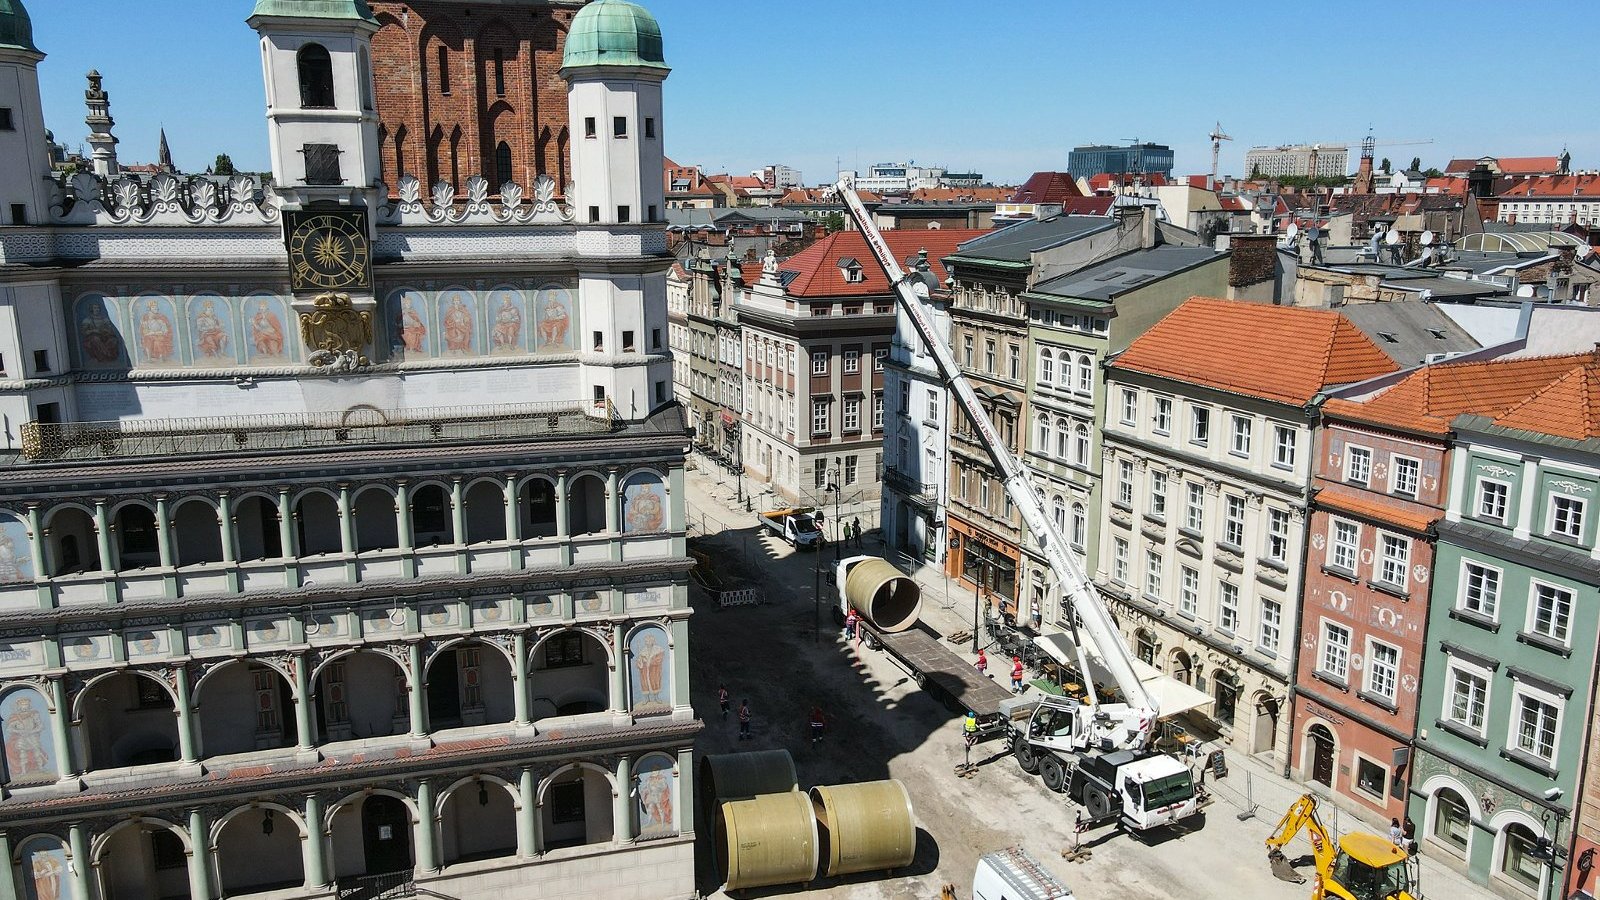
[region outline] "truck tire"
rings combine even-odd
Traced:
[[[1053,755],[1045,754],[1039,760],[1038,768],[1045,787],[1054,792],[1060,793],[1066,789],[1067,777],[1065,770],[1060,760]]]
[[[1110,814],[1113,808],[1111,800],[1101,789],[1093,785],[1086,785],[1083,803],[1091,819],[1098,819]]]
[[[1016,735],[1013,740],[1013,754],[1023,772],[1034,776],[1039,773],[1040,758],[1029,743],[1025,735]]]

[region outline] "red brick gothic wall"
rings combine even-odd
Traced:
[[[382,27],[373,40],[373,63],[384,181],[393,193],[402,173],[415,175],[427,186],[443,179],[464,193],[467,179],[480,174],[488,179],[494,192],[508,179],[529,188],[539,174],[550,174],[561,191],[570,177],[566,85],[559,72],[567,28],[580,3],[569,0],[550,2],[448,2],[444,0],[374,0],[370,4]],[[497,149],[503,142],[510,150],[510,172],[501,172]]]

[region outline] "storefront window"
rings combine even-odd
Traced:
[[[1514,823],[1507,826],[1504,834],[1501,864],[1502,872],[1510,878],[1536,889],[1540,886],[1543,864],[1536,856],[1536,836],[1524,825]]]
[[[1218,671],[1214,674],[1215,700],[1215,719],[1220,723],[1231,726],[1234,722],[1239,689],[1235,679],[1230,673]]]
[[[1464,800],[1452,791],[1442,790],[1437,794],[1435,802],[1436,806],[1433,831],[1435,837],[1463,851],[1467,850],[1469,830],[1471,826],[1469,811]]]
[[[962,566],[962,577],[979,585],[989,592],[1010,600],[1015,600],[1016,566],[1015,561],[1000,552],[981,543],[969,539],[965,543]]]

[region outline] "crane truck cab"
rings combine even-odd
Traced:
[[[1351,832],[1334,841],[1316,815],[1316,799],[1308,793],[1295,802],[1280,820],[1272,835],[1267,838],[1268,858],[1276,876],[1284,880],[1303,880],[1293,870],[1282,849],[1302,830],[1307,831],[1317,876],[1310,896],[1315,900],[1415,900],[1411,887],[1407,853],[1386,838],[1365,832]]]
[[[1135,833],[1178,822],[1200,812],[1191,772],[1182,762],[1164,753],[1133,749],[1102,752],[1106,738],[1097,737],[1099,729],[1092,718],[1102,713],[1069,697],[1045,696],[1036,700],[1028,697],[1006,705],[1004,720],[1015,723],[1030,703],[1034,706],[1023,727],[1013,728],[1010,737],[1014,756],[1025,773],[1038,773],[1049,790],[1065,793],[1084,807],[1086,826],[1116,821]]]

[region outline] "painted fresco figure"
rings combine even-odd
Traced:
[[[119,362],[123,354],[122,338],[115,325],[107,316],[104,308],[98,301],[89,305],[88,314],[79,324],[79,345],[89,361],[102,364]]]
[[[443,318],[444,335],[447,352],[462,354],[468,354],[472,352],[473,322],[472,314],[458,294],[453,297],[449,308]]]
[[[55,855],[47,853],[35,853],[32,857],[30,871],[34,897],[38,900],[59,900],[63,897],[62,884],[63,869],[60,862]]]
[[[413,306],[411,297],[407,296],[403,300],[399,320],[400,335],[405,349],[408,353],[423,353],[427,332],[427,326]]]
[[[172,358],[174,350],[174,335],[172,320],[160,310],[155,300],[147,300],[138,322],[140,344],[148,361],[165,362]]]
[[[665,649],[657,644],[654,632],[646,632],[642,638],[642,644],[635,656],[634,666],[639,676],[641,699],[647,703],[653,702],[667,704],[663,695],[663,670],[666,657]]]
[[[23,696],[16,700],[10,713],[4,721],[5,747],[10,774],[13,779],[42,774],[49,771],[52,764],[43,742],[46,724],[40,712],[34,708],[31,698]]]
[[[251,337],[254,350],[258,356],[274,357],[283,355],[284,345],[284,334],[282,325],[278,317],[269,307],[266,301],[257,301],[256,310],[251,319]]]
[[[664,511],[662,499],[655,484],[646,484],[636,488],[634,493],[628,498],[626,516],[626,530],[644,532],[661,530],[664,523]]]
[[[216,312],[214,301],[205,299],[195,320],[196,332],[196,347],[201,356],[209,358],[221,357],[228,352],[228,336],[222,321]]]
[[[0,531],[0,583],[11,583],[32,580],[27,568],[31,562],[31,557],[18,555],[15,539],[8,532]]]
[[[523,321],[521,312],[513,302],[510,293],[503,295],[502,303],[495,313],[491,339],[492,350],[498,352],[518,349]]]
[[[670,832],[673,818],[672,780],[666,767],[646,772],[640,778],[639,795],[641,807],[648,821],[641,824],[641,834],[650,835]]]
[[[551,296],[544,304],[538,327],[540,342],[542,347],[566,347],[570,319],[565,304],[555,296]]]

